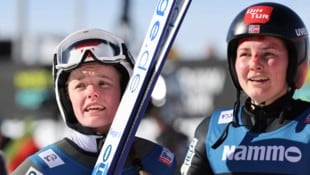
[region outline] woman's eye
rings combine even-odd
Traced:
[[[275,58],[276,56],[277,55],[271,52],[267,52],[263,54],[263,57],[265,60]]]
[[[102,86],[107,86],[109,84],[105,81],[101,81],[97,83],[99,84],[97,85]]]
[[[250,57],[251,56],[250,53],[244,52],[243,53],[239,53],[238,57]]]
[[[270,52],[268,52],[263,55],[266,57],[274,56],[274,54]]]
[[[79,83],[75,85],[75,89],[82,89],[86,86],[82,83]]]

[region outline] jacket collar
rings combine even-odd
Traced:
[[[97,153],[99,153],[106,137],[105,135],[89,135],[83,134],[77,131],[70,129],[67,138],[74,142],[76,144],[82,149],[88,152]]]

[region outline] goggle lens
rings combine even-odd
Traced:
[[[67,47],[59,47],[58,54],[58,64],[56,65],[56,69],[63,69],[68,70],[76,67],[82,62],[87,62],[97,60],[103,63],[118,63],[121,61],[126,59],[126,57],[123,53],[122,44],[120,43],[114,43],[99,39],[90,39],[88,40],[78,41]]]

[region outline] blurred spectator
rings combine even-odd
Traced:
[[[7,173],[6,161],[4,153],[3,153],[1,149],[0,154],[0,174],[3,175],[7,175],[8,171]]]
[[[32,119],[30,118],[26,118],[25,123],[25,128],[24,135],[17,139],[9,143],[5,150],[5,154],[7,155],[7,160],[8,172],[10,173],[30,155],[38,151],[40,149],[39,148],[35,142],[32,134],[33,132],[32,123]]]
[[[1,119],[0,121],[0,150],[4,150],[8,145],[12,139],[4,134],[2,131],[2,127],[1,129],[3,121]]]
[[[0,132],[0,150],[4,150],[9,143],[12,139],[2,134],[4,133]]]
[[[216,48],[215,49],[214,45],[210,44],[212,45],[208,45],[206,49],[206,59],[217,59],[218,58]]]
[[[147,112],[148,116],[152,117],[154,118],[159,129],[160,129],[159,134],[156,138],[156,141],[164,146],[165,146],[175,153],[176,158],[177,162],[177,169],[179,170],[184,159],[185,155],[187,151],[189,140],[188,136],[181,132],[177,130],[173,127],[173,123],[168,122],[168,120],[165,120],[165,116],[163,116],[161,111],[161,107],[157,107],[151,104],[150,104],[148,109]]]
[[[3,134],[1,128],[0,130],[0,175],[7,175],[8,171],[7,173],[7,166],[6,157],[3,151],[4,151],[4,150],[9,144],[12,139]],[[2,119],[0,122],[0,126],[2,126],[2,121],[3,123]]]

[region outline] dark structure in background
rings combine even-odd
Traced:
[[[2,118],[22,118],[32,116],[30,117],[49,118],[54,118],[58,116],[54,94],[53,87],[51,79],[52,75],[50,67],[38,66],[27,66],[19,64],[13,64],[11,60],[7,58],[3,59],[6,61],[0,61],[0,77],[1,87],[0,96],[2,100],[0,100],[0,107],[1,105],[0,116]]]
[[[130,18],[131,0],[124,0],[121,12],[120,23],[119,30],[119,34],[123,39],[129,48],[130,48],[131,40],[132,40],[134,36],[133,35],[134,32],[133,32]]]
[[[9,61],[6,59],[11,59],[12,55],[11,56],[12,52],[12,41],[10,40],[0,40],[0,61]]]
[[[167,106],[174,111],[171,117],[198,118],[208,115],[216,108],[222,108],[232,106],[234,97],[233,95],[235,90],[228,73],[227,64],[225,60],[215,59],[203,59],[195,60],[184,59],[180,60],[175,60],[166,63],[163,73],[167,84]]]

